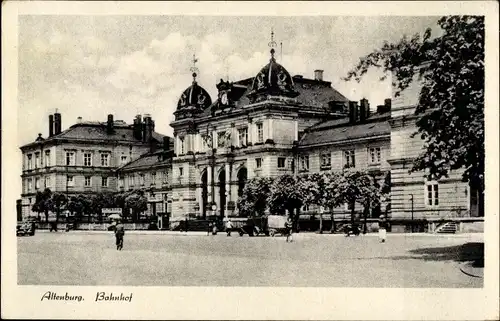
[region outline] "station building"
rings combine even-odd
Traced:
[[[483,216],[477,191],[471,191],[467,183],[461,182],[461,171],[451,172],[450,177],[434,181],[425,180],[423,173],[409,173],[412,160],[422,151],[423,141],[418,137],[410,137],[416,131],[414,111],[420,90],[417,80],[399,96],[386,99],[383,105],[371,106],[366,99],[356,102],[350,101],[324,80],[322,70],[315,70],[312,78],[291,74],[277,62],[272,48],[269,61],[253,77],[232,82],[221,80],[216,85],[218,93],[214,100],[197,81],[198,69],[192,69],[193,82],[180,94],[174,115],[172,138],[156,133],[151,116],[137,117],[132,125],[113,120],[113,115],[104,123],[79,122],[61,133],[61,115],[57,113],[49,118],[50,128],[48,138],[38,137],[35,142],[21,147],[23,155],[23,212],[28,213],[36,191],[44,187],[69,193],[116,192],[142,189],[148,193],[150,214],[165,214],[172,220],[204,218],[212,214],[222,217],[238,215],[237,201],[247,180],[257,176],[274,177],[279,175],[334,171],[352,168],[375,173],[382,183],[390,172],[391,188],[389,216],[395,219],[423,218],[427,219]],[[346,207],[335,210],[335,215],[346,216],[350,210]],[[317,213],[319,209],[306,206],[302,213]]]

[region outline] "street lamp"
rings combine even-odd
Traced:
[[[414,198],[413,194],[410,194],[411,208],[411,231],[413,234],[414,230],[414,226],[413,222],[414,218]]]

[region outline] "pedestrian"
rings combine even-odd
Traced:
[[[387,226],[387,220],[386,220],[384,215],[383,214],[379,216],[379,238],[380,242],[384,243],[386,241],[386,237],[387,231],[386,232]]]
[[[212,233],[213,229],[213,227],[214,223],[211,221],[209,221],[207,233],[207,236],[211,235],[209,234]]]
[[[292,221],[290,217],[288,217],[285,223],[285,228],[286,242],[291,242],[293,241],[292,234]]]
[[[124,225],[120,222],[122,221],[118,221],[115,227],[115,234],[117,250],[122,250],[123,246],[123,241],[125,232],[124,229]]]
[[[229,218],[226,223],[226,230],[227,236],[231,236],[232,224],[231,220]]]

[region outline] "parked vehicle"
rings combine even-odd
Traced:
[[[16,230],[16,236],[34,236],[35,234],[36,226],[35,222],[24,222],[20,225],[17,225]]]
[[[358,236],[360,233],[360,229],[358,224],[350,225],[352,224],[346,224],[344,227],[344,232],[346,237],[348,237],[351,235],[353,235]]]

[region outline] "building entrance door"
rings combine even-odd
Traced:
[[[201,181],[202,187],[202,215],[203,219],[206,219],[206,215],[208,203],[208,180],[207,171],[205,170],[202,175]]]
[[[219,175],[219,182],[220,200],[219,205],[221,218],[223,218],[225,213],[226,197],[226,177],[225,170],[222,170]]]

